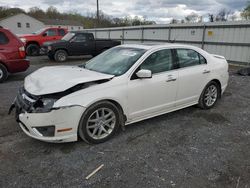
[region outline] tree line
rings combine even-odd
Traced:
[[[96,15],[95,13],[87,13],[86,17],[77,12],[72,12],[62,13],[58,11],[55,7],[51,6],[45,11],[37,7],[31,7],[28,11],[22,10],[24,9],[17,8],[1,7],[0,5],[0,19],[9,16],[14,15],[20,13],[24,13],[33,17],[37,19],[51,19],[70,20],[74,20],[84,25],[85,28],[104,27],[111,27],[128,26],[145,25],[149,25],[156,24],[156,22],[147,20],[146,16],[142,18],[137,16],[133,17],[127,16],[123,18],[118,18],[110,16],[105,14],[101,11],[99,13],[99,21],[97,20]]]

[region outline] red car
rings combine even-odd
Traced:
[[[29,60],[25,59],[26,55],[25,53],[25,49],[24,45],[17,36],[12,33],[8,30],[3,28],[0,25],[0,83],[6,80],[9,74],[12,73],[22,72],[27,70],[29,66]]]
[[[43,43],[50,41],[54,41],[59,40],[68,32],[67,29],[63,28],[44,28],[32,34],[29,34],[19,35],[19,37],[24,44],[25,44],[26,50],[26,54],[29,55],[33,56],[35,55],[39,55],[40,51],[40,47],[44,44]]]

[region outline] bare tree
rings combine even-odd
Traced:
[[[241,17],[247,20],[250,20],[250,1],[248,1],[248,4],[241,14]]]
[[[214,15],[212,14],[208,14],[209,20],[209,22],[214,22]]]
[[[216,16],[216,21],[227,21],[228,19],[228,17],[231,12],[230,10],[222,9],[221,9]]]
[[[170,24],[177,24],[178,22],[178,20],[173,18],[170,22]]]
[[[199,21],[199,15],[193,12],[194,13],[192,13],[185,17],[186,22],[190,23],[194,23]]]

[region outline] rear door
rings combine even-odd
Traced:
[[[60,28],[56,31],[58,32],[57,36],[57,40],[59,40],[66,34],[66,30],[62,28]]]
[[[153,53],[146,58],[146,59],[134,73],[128,83],[128,100],[129,116],[128,118],[132,121],[134,121],[163,112],[174,107],[178,83],[178,70],[175,69],[172,53],[170,49],[164,49]],[[146,69],[152,71],[152,78],[140,79],[136,77],[136,72],[141,69]]]
[[[176,106],[183,106],[191,104],[198,102],[201,93],[203,89],[208,81],[208,76],[209,78],[210,71],[205,58],[202,55],[195,51],[191,49],[185,49],[181,48],[179,49],[175,49],[174,52],[178,60],[179,66],[178,73],[179,71],[179,79],[178,90],[176,100]]]
[[[7,35],[5,34],[4,30],[0,30],[0,60],[3,59],[4,59],[9,55],[11,54],[9,54],[11,51],[11,49],[9,45],[10,41]]]
[[[7,59],[18,59],[19,57],[19,47],[23,46],[22,45],[21,41],[13,34],[10,31],[2,29],[1,31],[0,29],[0,51],[2,58],[5,57]]]

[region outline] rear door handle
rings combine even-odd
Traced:
[[[176,81],[177,79],[178,78],[174,78],[173,75],[168,75],[168,80],[167,78],[166,82]]]
[[[210,70],[205,70],[204,69],[203,74],[207,74],[211,72]]]

